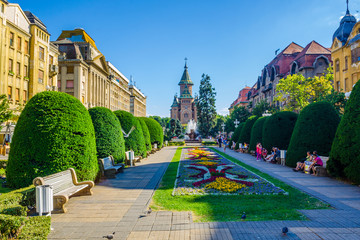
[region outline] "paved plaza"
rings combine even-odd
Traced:
[[[52,216],[52,225],[54,229],[48,239],[103,239],[104,236],[115,232],[114,239],[152,239],[156,240],[167,239],[219,239],[223,240],[232,239],[347,239],[360,239],[360,192],[358,187],[349,185],[326,177],[316,177],[292,171],[291,168],[257,161],[250,155],[227,150],[226,153],[235,158],[310,194],[332,205],[335,209],[321,210],[301,210],[309,219],[309,221],[274,221],[252,222],[227,222],[193,223],[191,212],[154,211],[149,214],[143,214],[147,209],[155,189],[176,151],[176,147],[167,147],[149,157],[133,168],[128,168],[122,174],[118,174],[116,179],[104,180],[94,188],[94,196],[72,197],[67,206],[68,212],[64,214],[57,214]],[[281,229],[285,226],[290,227],[288,236],[281,236]]]

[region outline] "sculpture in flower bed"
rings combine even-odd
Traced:
[[[139,156],[146,157],[147,153],[145,143],[144,136],[139,120],[136,118],[130,113],[125,111],[120,110],[114,111],[115,115],[117,116],[121,124],[123,131],[129,136],[125,136],[125,150],[127,151],[131,150],[134,151],[135,156]]]
[[[297,162],[305,157],[307,151],[317,151],[320,156],[329,156],[329,154],[336,130],[340,120],[336,111],[332,105],[327,102],[316,102],[305,107],[301,112],[297,120],[293,131],[288,150],[286,154],[286,166],[295,167]]]
[[[265,122],[268,117],[259,117],[253,125],[251,131],[251,137],[249,147],[250,150],[255,150],[256,148],[257,143],[262,142],[263,134],[263,126]]]
[[[327,168],[332,176],[345,177],[357,184],[360,184],[360,114],[360,80],[355,85],[352,91],[349,99],[346,105],[344,114],[338,127],[336,133],[331,150],[329,161],[327,163]]]
[[[163,134],[163,130],[160,124],[155,120],[150,118],[142,117],[142,118],[145,122],[148,128],[150,135],[151,144],[155,144],[155,142],[158,146],[158,148],[162,148],[163,144],[164,135]]]
[[[20,116],[13,135],[6,173],[8,185],[13,188],[17,188],[29,186],[34,178],[53,174],[71,168],[75,168],[79,181],[88,180],[95,180],[98,175],[99,169],[96,153],[95,133],[91,118],[87,110],[81,102],[76,98],[65,93],[50,91],[46,91],[37,94],[27,103]]]
[[[298,117],[298,114],[288,111],[283,111],[274,114],[268,117],[263,126],[262,141],[262,145],[270,152],[273,146],[283,150],[287,150],[289,145],[292,134]]]
[[[120,122],[116,116],[110,109],[103,107],[97,107],[89,109],[89,113],[91,117],[93,124],[95,132],[97,153],[97,158],[105,158],[111,155],[113,156],[115,163],[122,163],[125,158],[125,143],[121,129],[121,125]]]
[[[141,117],[137,117],[137,118],[139,121],[143,132],[146,148],[146,149],[149,153],[152,149],[152,146],[150,138],[150,134],[147,126],[145,122]]]
[[[173,193],[173,195],[211,194],[209,195],[236,194],[285,194],[284,190],[275,186],[271,183],[242,167],[204,148],[189,149],[186,158],[181,160],[178,171],[179,175],[177,178]]]

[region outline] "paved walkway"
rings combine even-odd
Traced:
[[[223,240],[232,239],[344,239],[360,239],[360,192],[358,187],[348,185],[328,178],[316,177],[294,172],[289,168],[278,165],[269,164],[264,162],[256,162],[254,157],[247,154],[240,154],[227,149],[226,153],[287,183],[303,190],[331,204],[336,209],[324,210],[306,210],[302,211],[311,221],[277,221],[255,222],[229,222],[193,223],[191,212],[178,212],[162,211],[144,215],[155,188],[160,180],[175,152],[176,147],[167,147],[151,156],[136,167],[127,169],[115,179],[105,180],[94,188],[94,195],[72,198],[68,205],[68,213],[53,215],[52,224],[53,230],[48,239],[101,239],[105,235],[115,232],[114,239],[153,239],[157,240],[166,239],[219,239]],[[285,226],[289,227],[290,233],[285,237],[280,234],[281,228]]]

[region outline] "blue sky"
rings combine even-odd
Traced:
[[[247,1],[243,0],[130,0],[110,0],[106,1],[82,0],[71,1],[67,0],[56,1],[42,0],[20,0],[12,3],[19,3],[23,10],[30,10],[43,21],[52,35],[50,40],[56,40],[62,30],[69,30],[79,27],[84,28],[95,41],[100,51],[128,78],[132,75],[137,85],[147,96],[147,115],[169,116],[169,110],[175,93],[179,93],[178,83],[183,72],[184,58],[188,58],[189,72],[194,84],[194,91],[198,91],[202,73],[209,74],[217,93],[217,111],[225,115],[229,106],[236,98],[240,89],[254,84],[263,67],[275,57],[275,49],[282,49],[293,41],[304,47],[314,39],[326,47],[330,47],[333,34],[346,10],[346,0],[270,0]],[[350,0],[350,10],[359,20],[360,1]]]

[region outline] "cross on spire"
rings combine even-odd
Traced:
[[[185,57],[184,61],[185,59],[185,67],[183,67],[187,69],[188,68],[187,65],[187,60],[189,60]]]
[[[349,15],[350,14],[349,9],[349,0],[346,0],[347,4],[347,10],[346,15]]]

